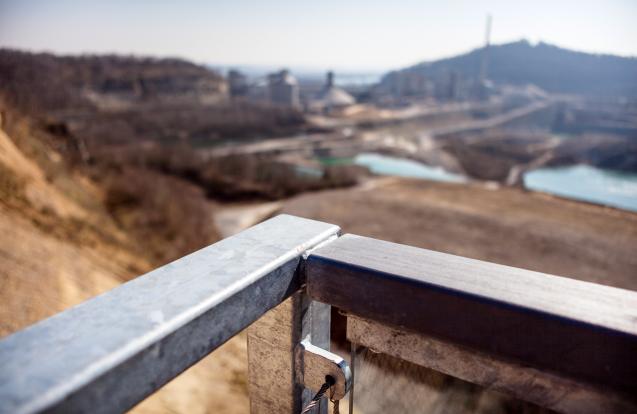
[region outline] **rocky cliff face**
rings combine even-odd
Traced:
[[[3,88],[10,102],[17,107],[23,109],[36,109],[41,112],[88,111],[99,109],[122,109],[148,102],[165,101],[175,103],[208,103],[221,101],[227,96],[225,80],[218,74],[200,66],[176,59],[158,59],[112,56],[95,56],[61,57],[48,54],[34,54],[10,50],[0,50],[0,71],[6,84]]]
[[[5,335],[113,287],[149,267],[148,261],[136,256],[126,248],[132,242],[111,220],[96,208],[101,196],[100,190],[82,177],[70,174],[63,178],[57,175],[58,182],[51,182],[42,168],[17,147],[6,133],[0,129],[0,230],[3,235],[0,239],[0,272],[2,279],[0,286],[0,335]],[[48,151],[44,154],[54,162],[62,162],[57,153]],[[73,195],[84,194],[84,199],[76,199]]]

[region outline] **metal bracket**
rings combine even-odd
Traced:
[[[305,387],[317,392],[326,381],[326,377],[331,376],[335,382],[333,386],[327,395],[334,400],[339,400],[343,398],[351,388],[351,383],[352,377],[350,368],[346,361],[341,357],[310,343],[309,339],[305,339],[299,344],[297,355],[303,362],[297,366],[303,367],[300,376],[301,382]]]

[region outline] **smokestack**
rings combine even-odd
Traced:
[[[334,74],[332,71],[328,71],[327,73],[326,86],[328,88],[332,88],[334,84]]]
[[[483,85],[487,77],[488,65],[488,51],[490,44],[490,36],[492,19],[491,14],[487,15],[485,35],[485,45],[482,52],[482,57],[480,71],[480,81]]]

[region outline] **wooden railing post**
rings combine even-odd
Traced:
[[[251,414],[292,413],[300,413],[303,407],[312,398],[312,392],[299,383],[298,375],[302,362],[297,357],[297,348],[301,340],[309,336],[313,344],[325,349],[329,349],[330,335],[330,306],[319,302],[312,301],[302,292],[298,292],[281,304],[267,313],[248,329],[249,390],[251,410]],[[324,400],[320,413],[326,414],[327,404]]]

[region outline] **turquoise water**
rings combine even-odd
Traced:
[[[446,171],[440,167],[433,167],[407,159],[382,155],[374,153],[361,153],[352,160],[355,164],[367,167],[371,172],[381,175],[389,175],[414,178],[418,178],[438,181],[451,182],[465,182],[466,178],[461,175],[451,173]]]
[[[527,172],[524,176],[524,185],[528,189],[550,193],[568,198],[606,205],[637,212],[637,174],[615,172],[586,165],[576,165],[564,167],[543,168]],[[375,153],[362,153],[353,158],[353,163],[367,167],[375,174],[384,175],[389,175],[457,183],[466,182],[465,176],[451,173],[439,167],[428,166],[408,159],[388,156]]]
[[[526,188],[549,193],[574,199],[607,205],[637,212],[637,174],[621,173],[608,171],[585,165],[567,166],[569,167],[544,168],[527,172],[524,176],[524,184]]]

